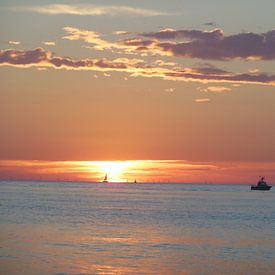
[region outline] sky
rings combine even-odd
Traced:
[[[143,181],[209,182],[246,183],[256,181],[260,175],[266,175],[270,183],[275,181],[275,2],[271,0],[258,1],[254,0],[232,1],[219,0],[167,1],[156,0],[142,1],[75,1],[38,1],[0,0],[0,127],[0,179],[100,180],[106,173],[113,174],[113,180],[122,181],[133,180],[136,176]],[[120,176],[117,171],[118,167],[123,167]],[[75,172],[71,173],[72,166]]]

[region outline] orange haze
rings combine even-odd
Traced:
[[[139,160],[117,161],[45,161],[23,160],[0,160],[0,180],[14,180],[18,179],[25,180],[44,180],[67,181],[93,181],[95,182],[102,181],[107,172],[109,181],[114,182],[134,182],[135,178],[139,182],[171,182],[194,183],[255,183],[260,175],[265,175],[269,183],[275,182],[275,163],[246,163],[242,162],[236,163],[223,162],[215,163],[204,163],[169,160]]]

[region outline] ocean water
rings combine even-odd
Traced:
[[[153,274],[275,274],[275,192],[250,191],[249,185],[202,185],[180,184],[142,184],[50,182],[37,182],[1,181],[0,189],[0,274]]]

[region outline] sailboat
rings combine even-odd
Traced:
[[[103,181],[101,182],[104,183],[108,183],[108,180],[107,173],[106,173]]]

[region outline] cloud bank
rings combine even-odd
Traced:
[[[214,60],[220,60],[227,61],[236,59],[253,60],[271,60],[275,59],[275,30],[269,31],[265,33],[259,34],[251,32],[245,33],[241,33],[227,36],[226,37],[221,29],[215,29],[210,31],[190,30],[183,30],[165,29],[158,32],[153,32],[141,33],[140,35],[147,38],[150,38],[150,46],[147,50],[152,50],[161,51],[163,54],[187,58],[194,58]],[[143,46],[143,41],[141,41],[139,46]],[[170,41],[172,40],[183,40],[181,41]],[[161,40],[167,40],[162,42]]]
[[[138,37],[133,37],[122,40],[111,42],[102,39],[100,34],[96,32],[80,29],[73,27],[65,27],[64,29],[67,34],[63,39],[74,40],[81,40],[90,45],[92,49],[99,50],[114,50],[129,54],[146,54],[181,57],[184,58],[196,58],[204,60],[214,60],[229,61],[237,59],[248,60],[271,60],[275,59],[275,30],[261,34],[249,33],[242,33],[229,36],[225,36],[221,29],[215,29],[210,31],[192,30],[184,30],[164,29],[158,32],[141,33]]]
[[[153,77],[159,77],[166,80],[189,81],[193,81],[207,83],[212,82],[247,83],[269,85],[275,86],[275,75],[271,75],[266,73],[235,73],[211,67],[209,68],[181,68],[177,67],[171,68],[162,67],[152,64],[147,64],[144,60],[123,58],[111,60],[103,58],[104,59],[85,59],[75,60],[69,57],[64,57],[56,56],[51,52],[38,47],[37,49],[28,51],[11,49],[5,50],[0,50],[0,66],[10,66],[27,68],[28,67],[36,67],[75,70],[110,71],[127,72],[132,76]]]

